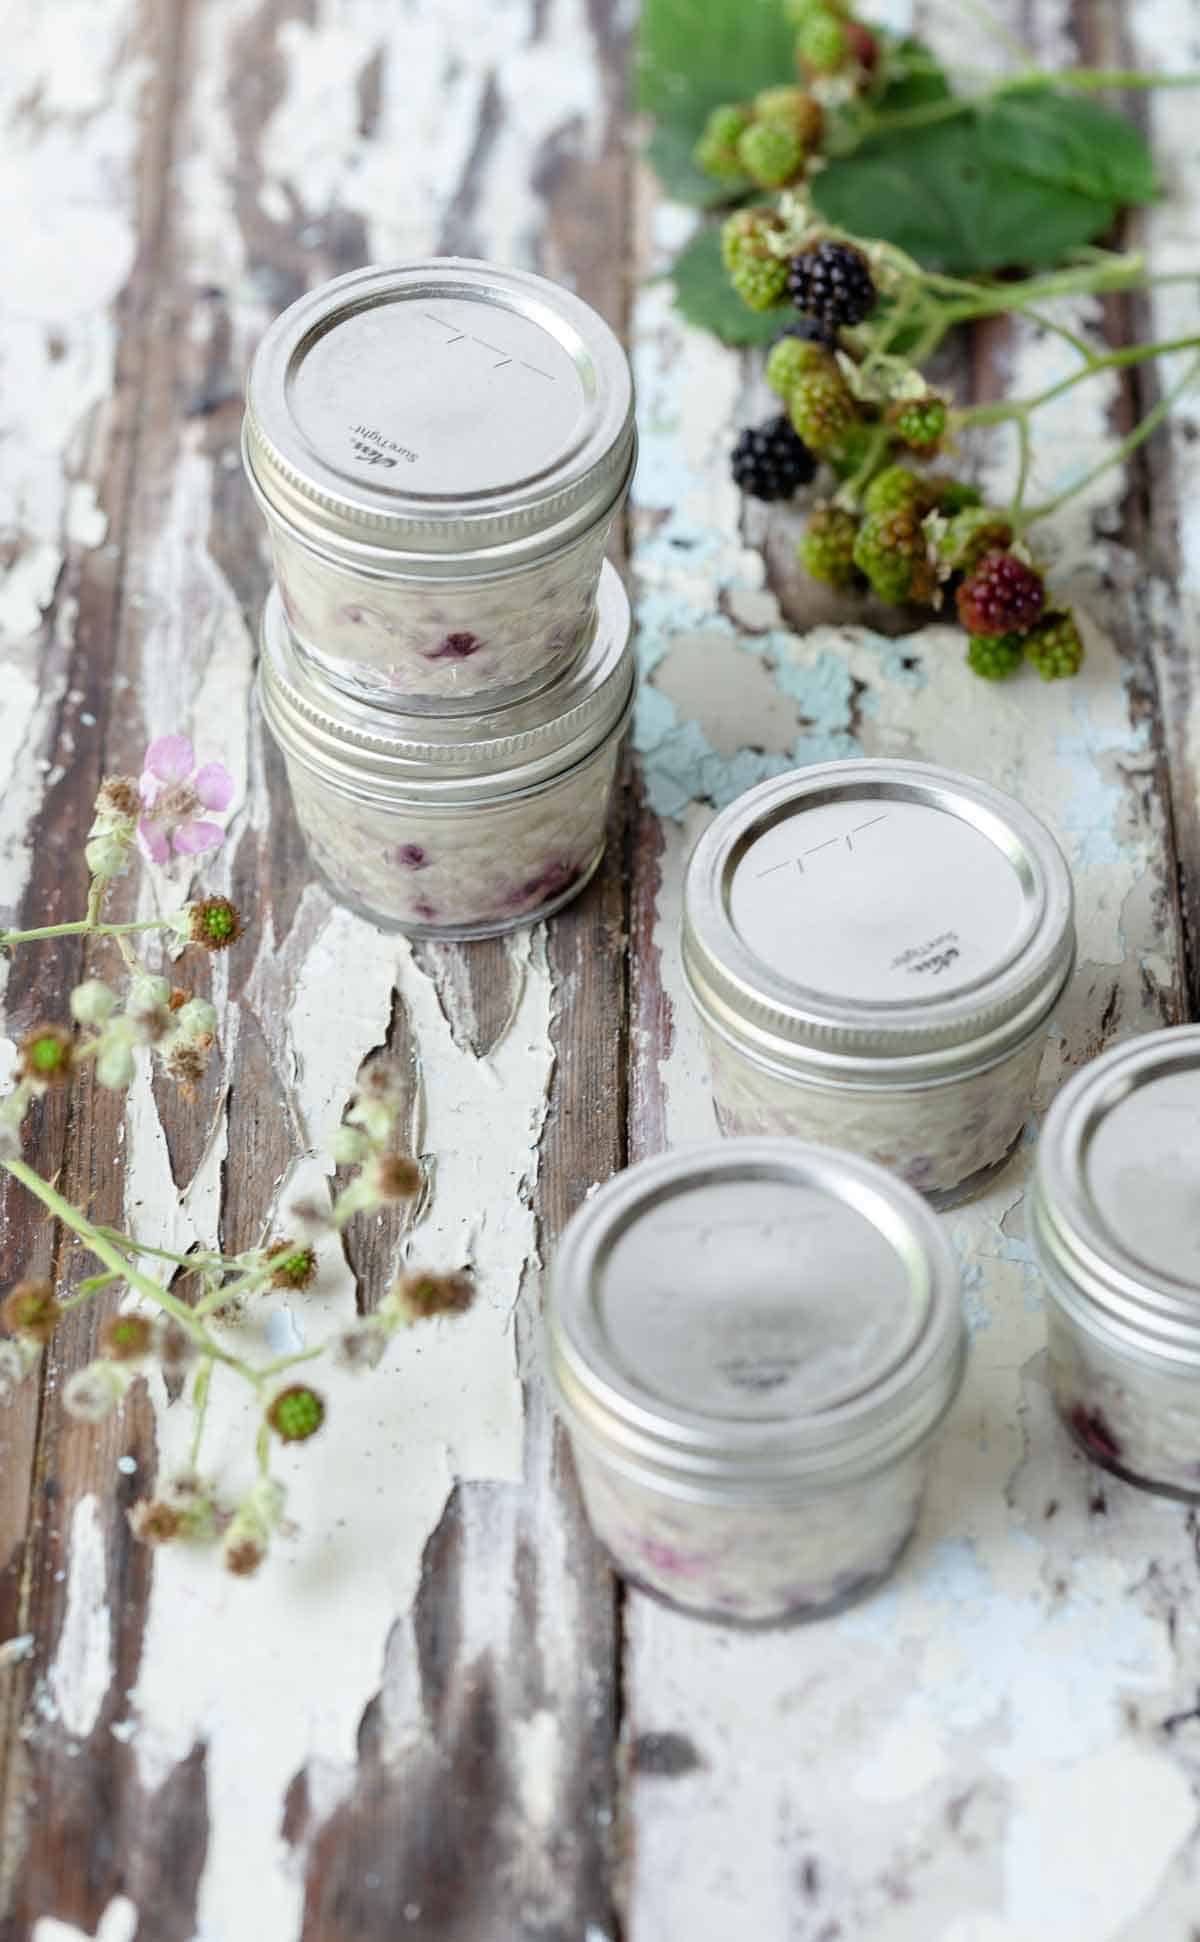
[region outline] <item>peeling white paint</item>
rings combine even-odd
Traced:
[[[64,1619],[49,1673],[49,1690],[58,1715],[68,1732],[78,1739],[85,1739],[95,1726],[112,1677],[112,1619],[108,1604],[105,1540],[97,1499],[89,1492],[74,1508],[68,1552],[68,1574]]]
[[[267,1932],[287,1934],[297,1918],[299,1883],[279,1864],[279,1803],[291,1779],[310,1759],[348,1768],[362,1711],[379,1685],[388,1631],[414,1595],[423,1543],[436,1525],[455,1475],[515,1480],[521,1475],[521,1396],[510,1329],[511,1295],[535,1246],[533,1218],[522,1190],[540,1134],[551,1068],[549,978],[541,945],[525,939],[523,996],[511,1028],[486,1062],[456,1048],[433,987],[411,964],[409,950],[311,892],[326,914],[295,975],[283,1028],[291,1054],[297,1116],[317,1150],[298,1164],[280,1192],[281,1222],[293,1197],[326,1193],[330,1166],[320,1151],[349,1093],[358,1061],[384,1038],[396,979],[425,1064],[438,1075],[424,1102],[426,1147],[438,1157],[433,1205],[412,1241],[412,1258],[435,1266],[475,1260],[483,1296],[467,1317],[400,1338],[380,1371],[359,1378],[321,1369],[331,1415],[318,1447],[278,1463],[300,1531],[252,1584],[230,1582],[207,1560],[160,1554],[134,1705],[143,1724],[136,1749],[147,1786],[200,1737],[207,1738],[209,1795],[222,1806],[212,1821],[199,1909],[216,1933],[233,1933],[252,1881],[256,1918]],[[210,1437],[227,1489],[249,1483],[253,1418],[228,1379],[214,1393]],[[314,1342],[353,1317],[353,1287],[336,1246],[324,1251],[318,1289],[302,1298],[304,1338]],[[135,1113],[130,1120],[130,1163],[147,1203],[141,1224],[174,1223],[164,1153],[150,1126]],[[233,1699],[227,1655],[199,1661],[190,1642],[197,1626],[213,1636],[236,1625],[240,1641]],[[179,1407],[161,1418],[162,1467],[179,1462],[189,1424]],[[254,974],[246,1000],[253,1006],[263,991]],[[331,993],[336,993],[337,1031],[330,1032]]]
[[[44,1915],[35,1922],[31,1942],[132,1942],[138,1922],[138,1912],[134,1904],[123,1895],[112,1898],[104,1912],[93,1937],[89,1937],[74,1924]]]

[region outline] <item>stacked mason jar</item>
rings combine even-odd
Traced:
[[[243,436],[245,469],[268,526],[276,576],[263,616],[260,695],[264,717],[284,755],[296,810],[313,861],[335,895],[373,920],[415,935],[475,938],[545,917],[579,891],[599,865],[619,747],[632,705],[634,678],[628,599],[604,552],[635,463],[631,372],[618,338],[587,304],[544,278],[468,260],[446,259],[354,272],[307,294],[279,317],[263,338],[250,373]]]

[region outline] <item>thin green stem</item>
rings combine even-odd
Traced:
[[[1069,344],[1090,367],[1096,355],[1094,349],[1080,336],[1054,319],[1028,306],[1023,306],[1021,314],[1037,326],[1055,335]]]
[[[173,1251],[145,1244],[112,1228],[98,1225],[95,1231],[134,1256],[139,1255],[165,1260],[194,1271],[214,1262],[219,1261],[220,1257],[204,1254],[183,1255]]]
[[[260,1475],[265,1479],[269,1474],[270,1450],[270,1429],[268,1423],[264,1420],[260,1426],[256,1441],[256,1454]]]
[[[1017,420],[1019,452],[1018,474],[1010,507],[1009,519],[1014,528],[1018,527],[1032,462],[1032,444],[1028,419],[1023,417]]]
[[[102,1274],[89,1277],[81,1284],[74,1294],[60,1303],[61,1311],[65,1313],[84,1304],[105,1287],[124,1279],[124,1275],[112,1269]]]
[[[206,1316],[246,1293],[252,1292],[269,1277],[269,1270],[260,1266],[251,1269],[234,1281],[214,1288],[197,1303],[193,1311],[198,1316]]]
[[[134,1266],[77,1207],[67,1200],[34,1169],[19,1159],[5,1158],[0,1164],[69,1229],[78,1236],[105,1266],[182,1325],[208,1355],[234,1369],[256,1388],[260,1379],[248,1366],[224,1350],[197,1321],[192,1309]]]
[[[1024,66],[1020,72],[996,79],[990,86],[971,94],[953,95],[903,110],[871,115],[864,123],[859,141],[878,135],[934,125],[973,113],[979,108],[1011,94],[1034,91],[1053,92],[1060,88],[1082,93],[1115,90],[1194,87],[1200,86],[1200,73],[1187,73],[1166,75],[1119,69],[1078,69],[1071,71],[1053,71]]]
[[[118,938],[133,934],[170,928],[168,919],[145,920],[116,925],[95,922],[86,917],[81,920],[20,931],[0,931],[0,945],[12,945],[61,937],[87,935]]]
[[[189,1459],[189,1468],[194,1472],[197,1468],[206,1419],[213,1367],[212,1357],[206,1357],[197,1371],[193,1384],[192,1399],[194,1414],[193,1430]]]
[[[1192,362],[1182,377],[1162,398],[1133,431],[1129,434],[1102,460],[1060,493],[1022,516],[1021,531],[1027,530],[1034,523],[1049,517],[1108,471],[1123,464],[1162,424],[1179,398],[1200,378],[1200,357]]]
[[[1039,409],[1065,395],[1079,384],[1107,370],[1131,367],[1154,358],[1200,347],[1200,337],[1193,336],[1123,348],[1092,359],[1089,364],[1028,399],[1004,401],[965,409],[959,415],[959,422],[964,425],[983,426],[1027,418]]]
[[[321,1345],[279,1358],[261,1368],[259,1372],[260,1380],[264,1381],[293,1366],[319,1358],[326,1353],[324,1346]]]

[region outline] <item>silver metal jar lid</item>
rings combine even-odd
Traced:
[[[1200,1368],[1200,1026],[1165,1029],[1114,1047],[1076,1073],[1054,1100],[1042,1129],[1032,1201],[1033,1230],[1041,1258],[1054,1271],[1055,1296],[1084,1323],[1115,1333],[1131,1347]]]
[[[635,681],[629,601],[619,575],[607,562],[602,570],[591,633],[585,646],[557,681],[524,700],[466,715],[406,714],[364,703],[328,681],[297,649],[276,589],[269,594],[263,614],[258,693],[264,717],[285,754],[343,793],[365,800],[475,802],[524,791],[565,773],[622,728],[631,708]]]
[[[303,542],[340,563],[380,572],[455,578],[494,573],[555,552],[603,520],[628,484],[636,447],[629,363],[615,334],[585,302],[540,276],[466,259],[446,258],[352,272],[306,294],[274,321],[259,345],[248,379],[243,449],[249,479],[268,510]]]
[[[1045,825],[1005,793],[963,775],[920,762],[863,759],[819,764],[755,786],[721,813],[701,838],[688,864],[684,895],[683,964],[692,997],[712,1026],[761,1059],[840,1083],[907,1084],[949,1077],[999,1058],[1046,1019],[1072,968],[1075,944],[1071,879],[1064,858]]]
[[[603,1185],[570,1220],[553,1263],[547,1311],[548,1369],[568,1428],[614,1464],[684,1494],[761,1497],[816,1488],[869,1474],[918,1445],[942,1419],[961,1381],[965,1352],[957,1263],[936,1218],[916,1194],[872,1162],[791,1139],[744,1139],[685,1149],[640,1164]]]

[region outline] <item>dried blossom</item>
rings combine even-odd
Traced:
[[[137,1360],[148,1354],[153,1346],[154,1332],[150,1320],[140,1314],[118,1314],[109,1318],[103,1326],[100,1336],[100,1344],[103,1355],[111,1362],[125,1362]]]
[[[313,1247],[282,1239],[267,1249],[267,1259],[272,1268],[271,1285],[280,1289],[301,1290],[311,1285],[317,1273],[317,1260]]]
[[[322,1238],[331,1228],[330,1210],[311,1198],[303,1198],[293,1203],[289,1211],[298,1233],[303,1240],[313,1241]]]
[[[473,1280],[463,1272],[437,1275],[417,1270],[397,1277],[382,1310],[400,1320],[412,1322],[431,1319],[437,1316],[463,1313],[472,1305],[476,1292]]]
[[[177,1041],[163,1051],[163,1065],[166,1072],[179,1085],[186,1098],[194,1096],[194,1090],[204,1076],[208,1062],[204,1052],[198,1045],[184,1041]]]
[[[368,1320],[347,1327],[337,1338],[336,1353],[338,1364],[354,1373],[377,1367],[386,1352],[388,1337],[386,1326],[374,1320]]]
[[[102,819],[109,823],[118,822],[135,823],[142,810],[142,802],[136,780],[132,777],[115,775],[103,778],[94,803],[94,812],[98,820]]]
[[[135,1536],[141,1541],[156,1545],[172,1541],[181,1535],[184,1528],[184,1519],[179,1510],[161,1499],[141,1501],[133,1506],[129,1514],[129,1521]]]
[[[371,1183],[381,1200],[389,1202],[410,1199],[420,1191],[423,1178],[421,1167],[415,1159],[397,1152],[379,1155],[370,1171]]]
[[[20,1069],[23,1076],[38,1085],[53,1085],[65,1083],[71,1074],[74,1058],[74,1042],[70,1030],[52,1023],[36,1025],[25,1037],[20,1045]]]
[[[63,1312],[49,1280],[32,1278],[20,1281],[14,1286],[0,1308],[0,1319],[11,1332],[29,1341],[44,1345],[50,1340]]]
[[[260,1478],[239,1506],[226,1531],[223,1546],[223,1556],[226,1569],[236,1576],[250,1576],[256,1572],[266,1556],[272,1534],[283,1527],[285,1496],[282,1486],[271,1478]]]
[[[187,1329],[177,1320],[171,1317],[162,1324],[157,1332],[156,1345],[159,1360],[166,1375],[181,1375],[193,1361],[195,1354],[195,1345]]]

